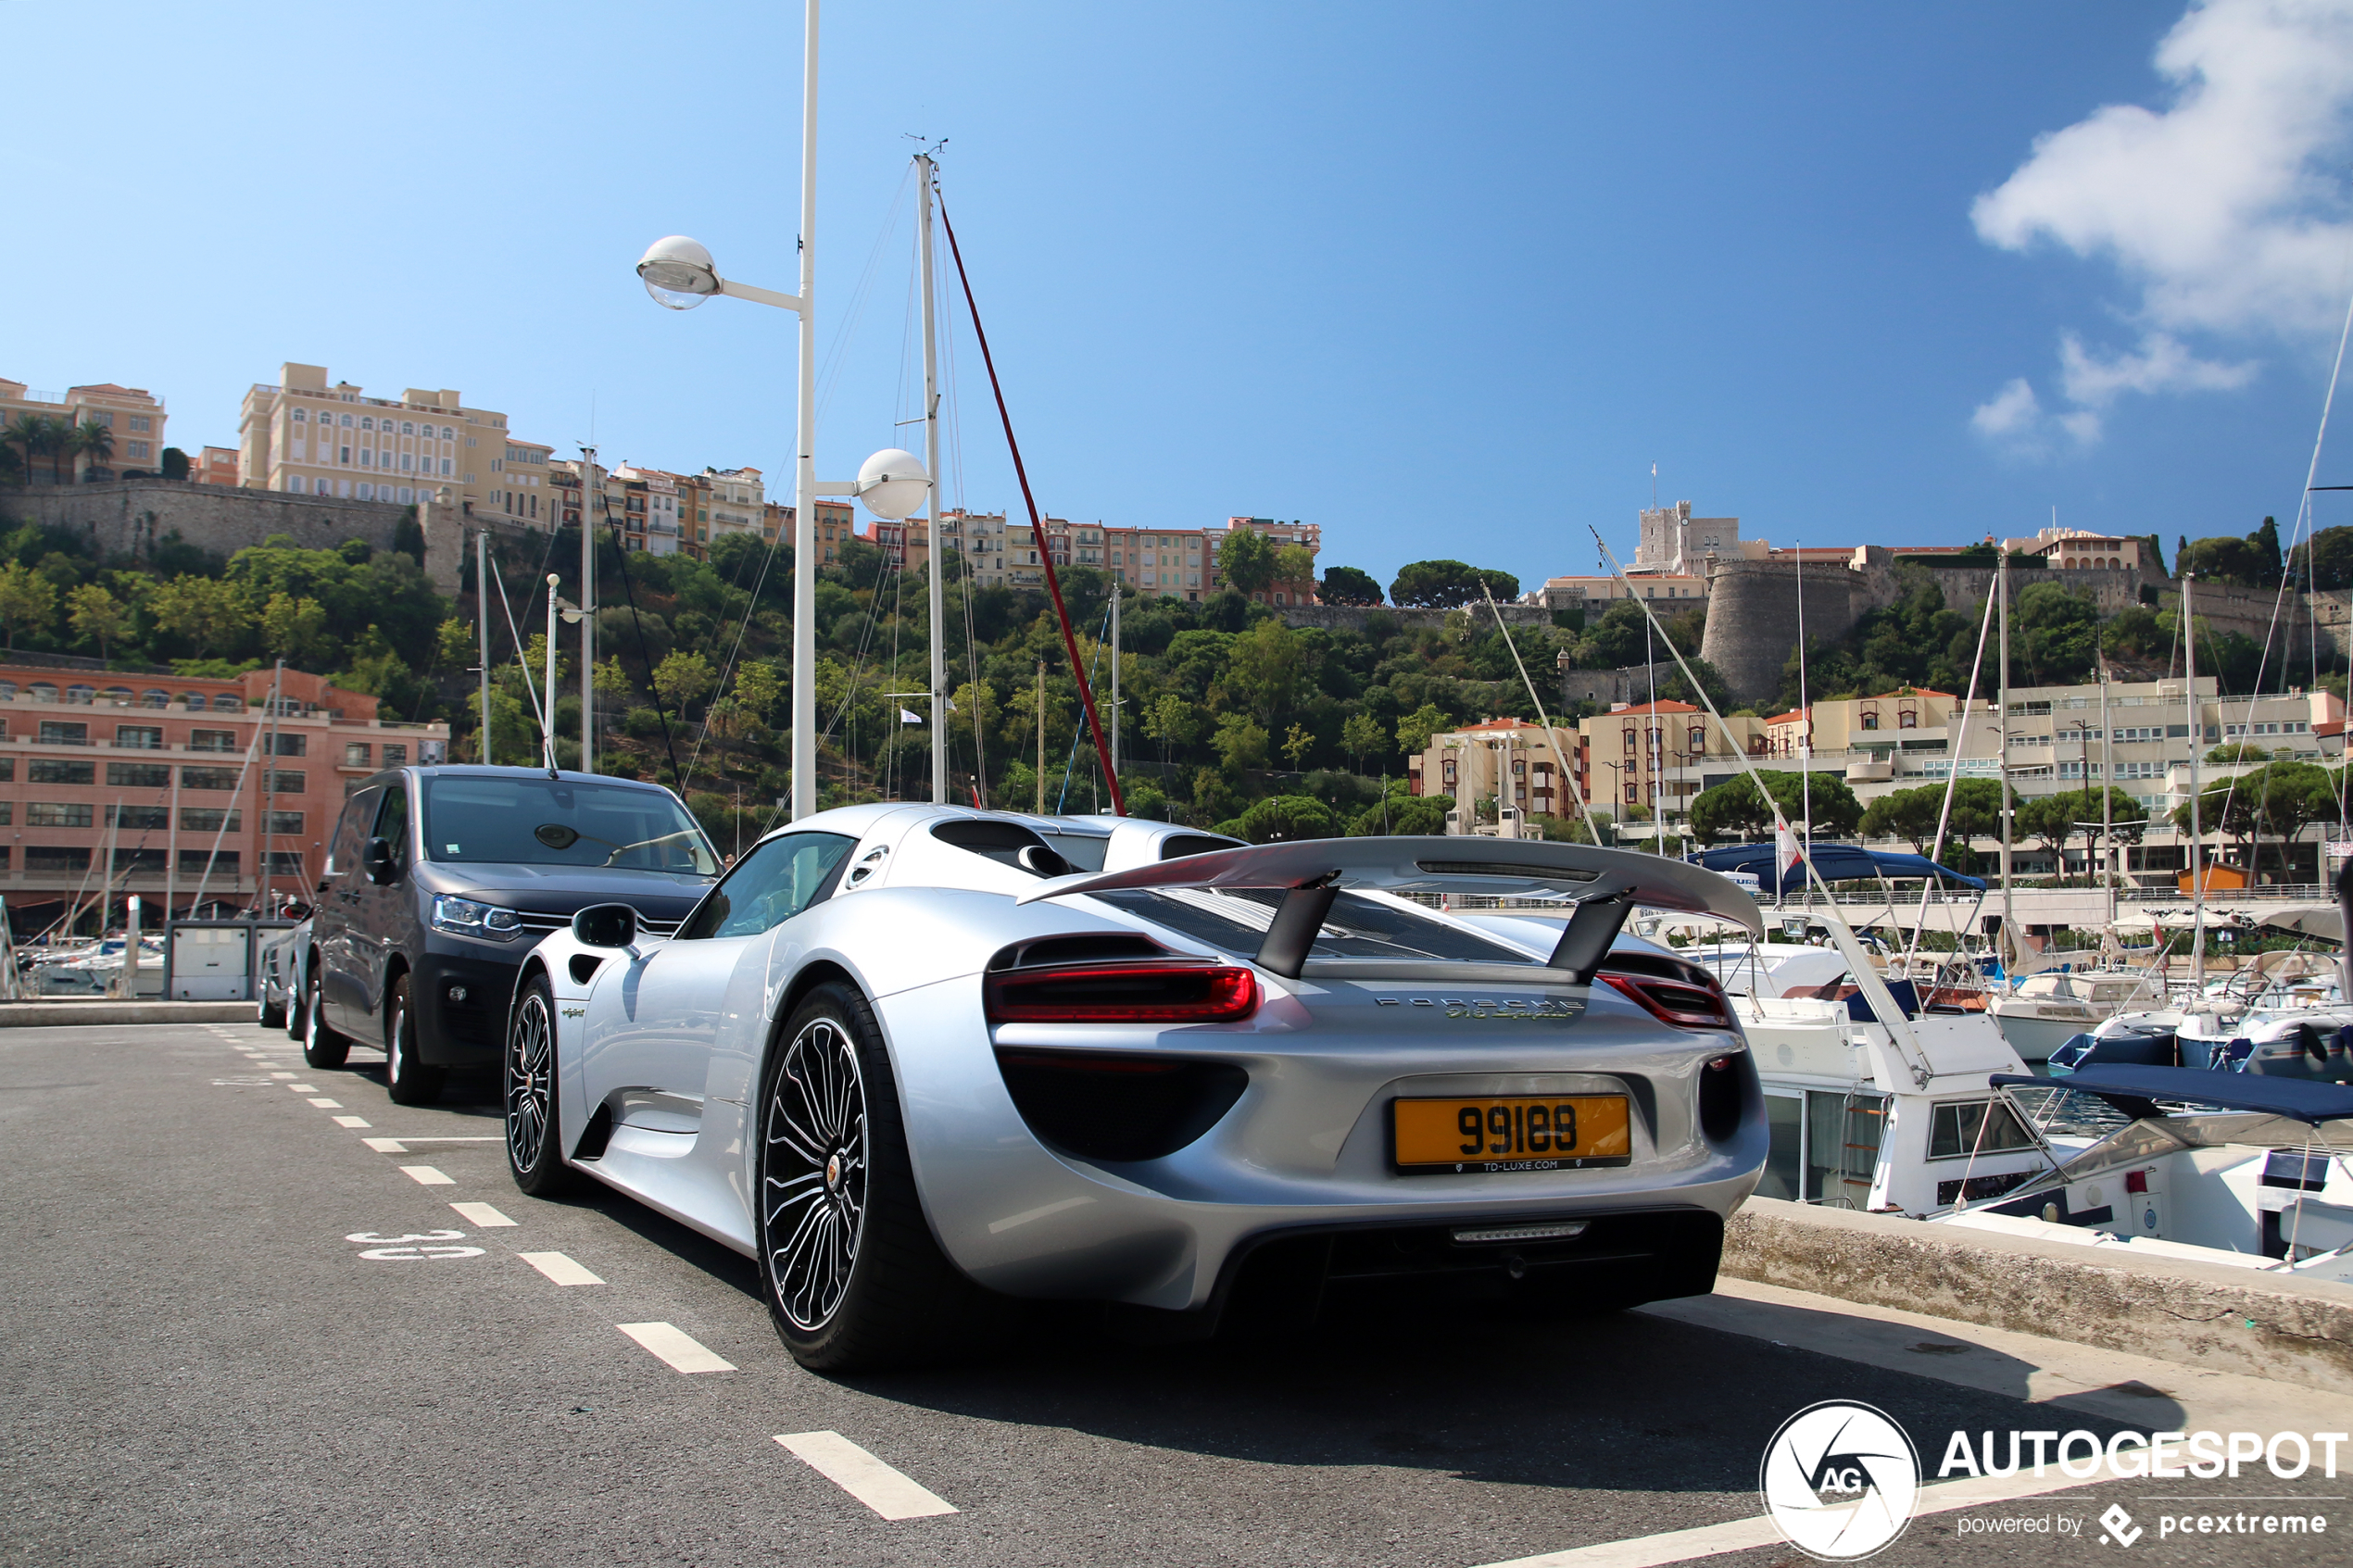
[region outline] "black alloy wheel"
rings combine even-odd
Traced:
[[[888,1054],[866,1000],[854,987],[837,982],[818,986],[797,1008],[765,1064],[760,1107],[758,1243],[763,1293],[773,1321],[791,1355],[805,1367],[828,1374],[869,1371],[953,1355],[1002,1318],[1005,1303],[954,1269],[935,1241],[915,1189]]]
[[[315,963],[307,967],[299,1014],[304,1061],[312,1068],[330,1069],[344,1066],[352,1042],[328,1026],[324,1020],[321,981]]]
[[[417,1056],[417,1024],[410,1004],[410,978],[405,974],[394,983],[387,1009],[386,1041],[386,1081],[389,1097],[395,1103],[406,1105],[430,1104],[439,1098],[446,1084],[446,1070],[423,1064]]]
[[[535,974],[522,988],[512,1019],[503,1061],[506,1146],[512,1177],[521,1191],[534,1197],[553,1198],[577,1185],[578,1176],[563,1159],[558,1106],[555,1007],[551,985],[544,973]]]

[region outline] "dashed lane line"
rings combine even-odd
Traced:
[[[617,1324],[618,1329],[678,1373],[688,1374],[736,1371],[735,1365],[722,1358],[671,1323],[664,1322]]]
[[[777,1436],[773,1439],[886,1520],[895,1521],[955,1513],[959,1510],[856,1444],[830,1430]]]
[[[290,1083],[285,1085],[292,1091],[302,1094],[315,1094],[319,1092],[317,1085],[311,1084],[296,1083]]]
[[[388,1154],[400,1154],[408,1152],[406,1144],[402,1140],[386,1137],[370,1137],[362,1140],[364,1145],[374,1152]]]
[[[1787,1539],[1769,1517],[1759,1517],[1605,1543],[1489,1564],[1484,1568],[1655,1568],[1780,1543]],[[1920,1486],[1914,1516],[2003,1503],[2095,1484],[2100,1477],[2049,1476],[1973,1477]]]
[[[466,1220],[481,1228],[514,1227],[518,1222],[507,1216],[492,1205],[484,1202],[452,1202],[449,1207]]]
[[[456,1185],[454,1179],[430,1165],[404,1165],[397,1168],[403,1173],[421,1185]]]
[[[367,1128],[372,1124],[365,1119],[352,1114],[333,1117],[333,1119],[338,1126],[347,1129]]]
[[[329,1098],[312,1098],[308,1101],[312,1107],[321,1109],[342,1110],[342,1102]]]
[[[545,1251],[541,1252],[523,1252],[517,1255],[554,1284],[560,1286],[600,1286],[607,1282],[562,1252]]]
[[[283,1080],[292,1080],[298,1075],[291,1071],[274,1071],[270,1075],[272,1079]]]

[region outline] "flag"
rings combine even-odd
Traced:
[[[1801,842],[1780,813],[1775,810],[1775,826],[1776,861],[1780,876],[1785,878],[1805,858]]]
[[[919,724],[925,721],[920,717],[911,710],[902,707],[900,710],[900,720],[902,724]]]

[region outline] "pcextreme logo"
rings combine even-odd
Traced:
[[[1798,1411],[1781,1425],[1767,1447],[1760,1469],[1759,1490],[1768,1514],[1789,1542],[1806,1554],[1824,1562],[1852,1562],[1870,1556],[1894,1541],[1909,1524],[1920,1491],[1920,1464],[1911,1439],[1893,1419],[1872,1406],[1844,1401],[1823,1401]]]

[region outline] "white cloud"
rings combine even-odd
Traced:
[[[1970,423],[1981,434],[1994,438],[2017,437],[2032,433],[2042,422],[2042,410],[2036,394],[2024,377],[2011,380],[1999,394],[1975,410]]]
[[[2173,86],[2168,106],[2108,105],[2076,124],[2039,138],[2026,161],[1971,210],[1978,234],[1989,244],[2018,252],[2047,241],[2082,258],[2109,262],[2138,295],[2127,313],[2142,329],[2139,349],[2100,358],[2070,332],[2061,338],[2060,390],[2076,409],[2053,420],[2082,443],[2097,438],[2101,410],[2119,394],[2231,390],[2247,383],[2257,366],[2200,358],[2174,334],[2194,332],[2302,342],[2335,332],[2353,233],[2343,171],[2353,152],[2353,0],[2212,0],[2193,5],[2158,47],[2155,66]],[[2016,403],[2013,382],[1971,420],[1982,434],[2018,441],[2032,432],[2033,420],[1990,430],[1986,411]]]

